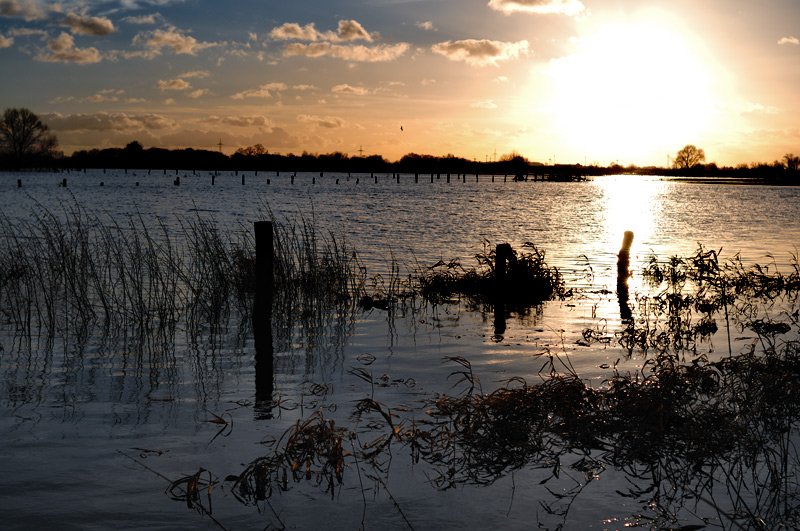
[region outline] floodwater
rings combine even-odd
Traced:
[[[3,529],[198,529],[327,528],[336,529],[557,528],[619,529],[647,510],[637,501],[616,494],[627,481],[622,471],[607,469],[563,516],[544,509],[560,503],[541,485],[542,471],[524,468],[487,485],[437,490],[427,467],[411,462],[409,450],[397,444],[385,471],[349,470],[332,496],[312,481],[289,482],[289,489],[253,506],[236,499],[225,477],[240,474],[251,461],[270,452],[265,442],[277,439],[296,422],[317,412],[341,426],[360,427],[352,415],[356,401],[369,396],[407,418],[421,418],[436,393],[457,393],[446,356],[468,359],[486,391],[517,375],[533,383],[551,353],[568,360],[581,376],[599,384],[624,353],[612,343],[578,344],[585,328],[599,328],[610,337],[622,326],[615,294],[616,260],[624,231],[633,230],[631,294],[648,291],[637,272],[652,253],[661,258],[692,255],[700,244],[729,258],[739,253],[744,263],[788,270],[800,239],[800,189],[792,187],[699,184],[650,177],[610,176],[579,183],[513,182],[500,176],[441,177],[375,174],[305,174],[245,173],[208,174],[179,171],[180,187],[173,184],[175,172],[109,171],[63,174],[0,174],[0,212],[14,220],[44,207],[56,213],[73,203],[114,218],[134,215],[178,229],[181,220],[196,216],[213,219],[224,231],[246,231],[270,209],[279,217],[313,219],[317,227],[343,235],[358,252],[370,275],[389,273],[393,259],[404,272],[457,258],[469,268],[485,242],[534,243],[563,273],[568,287],[581,288],[582,298],[551,302],[525,316],[512,315],[502,336],[495,334],[493,316],[455,304],[390,314],[374,308],[343,321],[332,317],[313,326],[301,323],[275,342],[275,393],[281,405],[268,417],[255,411],[254,337],[233,318],[222,334],[193,336],[180,330],[171,346],[99,337],[79,346],[65,337],[51,345],[16,337],[12,326],[0,327],[0,501]],[[166,493],[171,482],[202,470],[219,482],[201,493],[202,510]],[[622,361],[631,371],[642,365],[641,358]],[[712,340],[704,346],[710,353],[723,348]],[[359,376],[367,372],[374,378],[372,385]]]

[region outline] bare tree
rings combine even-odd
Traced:
[[[679,151],[678,151],[673,162],[673,167],[680,169],[691,168],[705,162],[705,152],[693,145],[687,145]]]
[[[58,143],[56,136],[50,132],[49,127],[40,120],[33,112],[25,108],[11,108],[5,110],[0,121],[0,153],[10,156],[13,160],[20,162],[33,156],[52,155]]]

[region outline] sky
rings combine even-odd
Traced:
[[[135,140],[147,147],[219,149],[229,154],[241,147],[259,144],[274,153],[344,153],[350,156],[378,154],[394,161],[409,153],[458,156],[485,162],[514,152],[541,163],[667,165],[681,147],[691,143],[705,150],[707,161],[727,165],[779,160],[787,153],[800,153],[800,0],[291,0],[62,0],[0,0],[0,109],[29,107],[56,133],[62,151],[123,146]]]

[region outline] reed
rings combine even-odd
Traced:
[[[105,336],[131,330],[139,336],[154,335],[169,340],[181,322],[191,334],[221,327],[228,320],[232,307],[245,317],[249,314],[255,287],[255,244],[250,229],[223,230],[213,218],[193,217],[177,219],[178,229],[171,229],[165,219],[145,220],[142,215],[131,215],[123,219],[89,212],[75,201],[61,205],[61,210],[51,210],[39,205],[26,219],[13,219],[0,212],[0,311],[19,333],[53,340],[56,336],[88,336],[97,325]],[[285,315],[310,314],[355,307],[364,290],[366,273],[353,249],[334,232],[321,233],[312,220],[301,219],[276,221],[276,302]]]

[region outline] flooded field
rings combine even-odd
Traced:
[[[0,456],[5,466],[0,488],[5,528],[305,529],[588,528],[755,528],[798,523],[797,398],[798,323],[796,242],[800,241],[800,190],[790,187],[715,185],[616,175],[579,183],[511,182],[502,176],[431,177],[330,174],[217,174],[185,172],[137,172],[110,171],[66,174],[1,174],[4,248],[70,256],[64,236],[79,217],[92,245],[111,250],[106,256],[72,264],[66,271],[125,265],[102,286],[128,305],[125,318],[101,319],[97,315],[118,315],[101,300],[79,301],[77,285],[42,262],[39,278],[50,278],[53,293],[12,293],[26,277],[6,254],[0,288]],[[365,291],[391,303],[365,305],[314,300],[276,301],[268,330],[272,371],[259,373],[250,298],[210,297],[199,242],[248,242],[255,222],[273,215],[278,223],[306,225],[324,237],[333,234],[358,254]],[[562,274],[566,297],[498,314],[497,305],[455,296],[433,303],[404,292],[413,278],[437,263],[457,259],[467,269],[479,266],[474,257],[506,241],[519,251],[531,241]],[[622,313],[617,283],[617,255],[625,230],[634,231],[628,299],[632,316]],[[136,278],[148,255],[180,267],[175,277],[149,275],[137,292],[113,279]],[[136,306],[169,309],[144,325]],[[180,304],[134,301],[133,291]],[[653,424],[644,435],[620,419]],[[36,245],[48,238],[65,246],[60,252]],[[739,354],[755,356],[742,361],[716,364]],[[11,301],[29,301],[22,312]],[[133,238],[148,233],[153,243]]]

